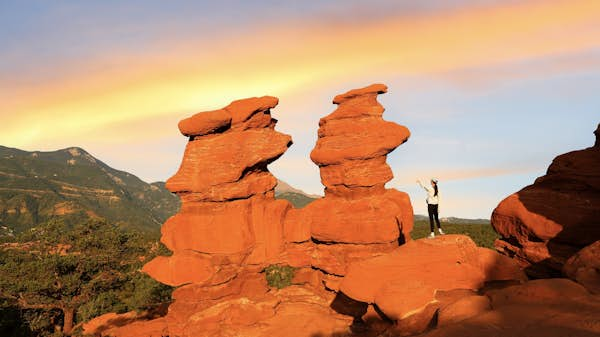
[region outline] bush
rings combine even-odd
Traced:
[[[265,270],[265,275],[268,285],[275,288],[281,289],[291,285],[295,270],[293,267],[285,265],[284,266],[278,265],[269,265]]]
[[[463,224],[442,222],[441,225],[445,233],[450,234],[463,234],[468,236],[479,246],[494,249],[494,242],[499,236],[490,224]],[[411,237],[414,239],[420,239],[428,236],[430,232],[429,223],[428,221],[415,221],[414,227],[411,233]],[[437,234],[437,228],[436,230],[436,236]]]

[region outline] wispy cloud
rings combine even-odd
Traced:
[[[66,77],[53,77],[50,84],[12,88],[9,80],[0,80],[0,97],[3,101],[1,143],[21,147],[41,147],[48,139],[84,137],[96,130],[103,130],[103,137],[121,137],[120,133],[112,132],[109,126],[115,123],[136,123],[141,120],[168,115],[182,116],[200,109],[210,109],[225,105],[233,99],[257,95],[270,94],[291,99],[304,86],[320,86],[333,80],[342,81],[351,78],[371,79],[383,74],[425,74],[440,73],[471,67],[493,67],[507,62],[555,56],[559,54],[583,52],[600,47],[600,1],[559,1],[555,2],[537,2],[469,8],[410,17],[386,17],[364,22],[339,24],[321,23],[306,27],[283,25],[266,26],[238,37],[228,37],[220,42],[217,38],[179,41],[171,36],[152,48],[148,54],[107,54],[98,59],[87,60],[69,71],[70,65],[56,64],[57,69],[65,69]],[[142,135],[145,131],[132,127],[129,132]],[[23,76],[33,76],[23,69]]]
[[[538,172],[540,167],[534,166],[519,166],[517,167],[487,167],[473,168],[469,167],[459,168],[447,168],[439,167],[434,170],[425,168],[418,171],[403,171],[401,176],[395,178],[390,182],[390,186],[397,186],[414,184],[417,178],[426,183],[433,177],[445,182],[452,181],[474,179],[511,175],[524,174]]]

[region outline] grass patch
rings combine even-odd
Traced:
[[[462,234],[467,235],[473,239],[473,240],[478,246],[490,248],[494,248],[493,243],[499,236],[490,224],[471,224],[449,223],[442,222],[441,225],[445,233],[450,234]],[[414,239],[420,239],[428,236],[430,232],[429,221],[415,221],[414,227],[411,233],[411,237]]]
[[[291,285],[294,276],[295,268],[290,266],[284,265],[271,265],[265,268],[265,275],[267,282],[270,287],[281,289]]]

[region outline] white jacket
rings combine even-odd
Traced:
[[[424,188],[428,195],[426,200],[427,204],[434,204],[439,205],[440,199],[439,190],[437,196],[435,195],[435,191],[433,187],[428,186],[424,186],[420,181],[419,184],[419,185]]]

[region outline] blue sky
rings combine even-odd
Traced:
[[[425,213],[424,195],[413,181],[438,176],[444,201],[442,216],[488,217],[500,200],[541,176],[555,155],[593,145],[593,132],[600,119],[600,3],[592,1],[452,1],[375,1],[265,1],[255,2],[233,1],[3,1],[0,5],[0,119],[0,144],[30,150],[50,150],[79,145],[114,167],[134,173],[147,181],[165,180],[177,170],[186,141],[177,131],[177,121],[195,112],[219,108],[234,99],[268,94],[281,98],[273,114],[279,121],[278,130],[292,135],[295,144],[270,169],[279,178],[310,193],[322,193],[317,167],[307,158],[316,140],[318,120],[335,109],[330,100],[337,94],[373,83],[386,83],[390,92],[379,97],[386,110],[384,118],[409,127],[412,138],[387,157],[396,177],[387,185],[410,193],[416,213]]]

